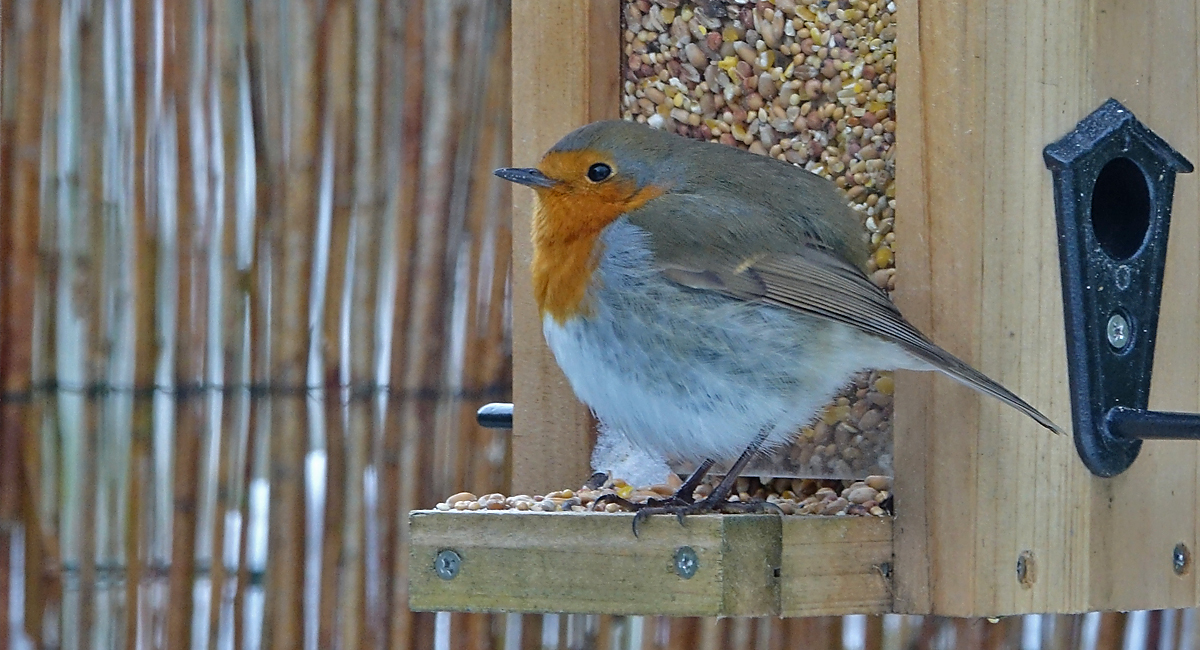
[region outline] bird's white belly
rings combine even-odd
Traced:
[[[609,427],[652,454],[672,460],[698,462],[708,457],[721,462],[733,460],[764,430],[769,431],[768,447],[790,442],[799,427],[811,420],[853,373],[867,368],[903,365],[907,355],[883,341],[838,323],[683,288],[664,279],[653,267],[643,231],[620,220],[607,229],[601,241],[605,247],[589,299],[589,314],[560,324],[547,315],[542,326],[547,342],[578,397]]]

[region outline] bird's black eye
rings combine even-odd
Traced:
[[[604,163],[595,163],[588,168],[587,173],[588,179],[597,183],[601,182],[609,178],[612,172],[612,168],[608,165]]]

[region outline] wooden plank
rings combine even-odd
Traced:
[[[1094,479],[1092,489],[1092,536],[1090,602],[1093,609],[1117,610],[1195,607],[1200,601],[1200,578],[1195,570],[1177,577],[1171,563],[1172,548],[1182,541],[1194,555],[1200,546],[1200,447],[1193,442],[1151,441],[1144,444],[1139,458],[1127,472],[1112,480]],[[1096,56],[1133,47],[1128,56],[1097,58],[1093,82],[1095,103],[1111,96],[1126,104],[1136,116],[1194,163],[1200,162],[1200,86],[1196,59],[1200,50],[1200,12],[1191,0],[1158,0],[1144,4],[1107,0],[1097,6]],[[1200,247],[1200,180],[1195,173],[1177,175],[1150,401],[1150,408],[1200,413]],[[1139,14],[1122,13],[1138,7]]]
[[[782,565],[782,525],[780,516],[722,517],[720,534],[722,539],[721,570],[723,600],[720,613],[724,615],[747,616],[778,615],[780,608]],[[669,518],[663,522],[669,536],[671,522]]]
[[[587,513],[470,513],[419,511],[410,516],[412,558],[409,591],[411,608],[418,610],[542,612],[696,616],[761,616],[869,613],[888,611],[890,587],[878,568],[890,559],[890,520],[860,517],[778,517],[771,515],[708,515],[689,518],[683,528],[672,517],[656,516],[642,526],[636,539],[630,529],[632,515],[606,515]],[[450,548],[463,558],[457,576],[448,580],[438,576],[433,565],[438,552]],[[676,573],[673,557],[683,545],[695,550],[699,566],[694,576],[686,580]]]
[[[891,579],[893,521],[888,518],[862,517],[787,517],[782,519],[782,549],[781,616],[822,616],[852,613],[890,613],[892,606]]]
[[[929,208],[924,190],[927,184],[925,164],[926,120],[923,100],[919,93],[924,86],[924,63],[920,43],[920,5],[914,1],[900,3],[897,8],[897,52],[904,56],[897,59],[897,73],[904,75],[905,92],[897,93],[896,99],[897,125],[898,146],[896,157],[895,187],[903,231],[896,233],[895,248],[903,252],[896,257],[897,281],[892,296],[910,322],[925,332],[932,334],[931,261],[929,253]],[[930,583],[928,496],[936,490],[925,467],[928,463],[927,439],[921,429],[930,421],[929,403],[935,378],[933,374],[897,371],[895,375],[893,430],[894,503],[903,503],[903,516],[895,517],[894,548],[895,567],[894,604],[898,612],[927,612],[931,610]]]
[[[1191,159],[1197,159],[1196,7],[1185,0],[1166,0],[1138,5],[1117,0],[995,3],[978,0],[907,0],[899,4],[900,53],[905,92],[899,93],[898,237],[900,280],[896,297],[904,313],[935,340],[1018,393],[1062,425],[1070,424],[1057,241],[1051,186],[1040,152],[1113,94]],[[1197,451],[1192,444],[1150,443],[1130,472],[1113,479],[1096,479],[1079,463],[1070,438],[1055,438],[995,400],[983,400],[943,379],[905,373],[897,380],[896,433],[896,611],[964,616],[1196,606],[1196,573],[1175,577],[1168,558],[1176,542],[1197,548]],[[1197,184],[1186,176],[1179,178],[1151,404],[1157,408],[1200,411],[1200,292],[1197,288]],[[1034,569],[1023,583],[1016,578],[1017,559],[1024,553]],[[1165,68],[1179,73],[1153,78],[1151,72]]]
[[[552,144],[574,128],[598,120],[619,117],[620,67],[620,8],[618,0],[516,0],[512,1],[513,136],[513,165],[532,167]],[[529,217],[533,193],[520,189],[513,192],[513,264],[512,309],[514,426],[513,431],[513,492],[534,494],[581,485],[590,468],[591,420],[588,409],[578,402],[544,342],[529,277],[532,252]]]
[[[686,529],[667,518],[648,521],[635,539],[630,528],[632,516],[619,516],[503,512],[497,513],[417,513],[411,516],[413,555],[409,604],[415,609],[632,614],[719,615],[723,607],[721,559],[723,550],[721,517],[700,517],[690,520]],[[448,547],[463,557],[459,575],[452,580],[438,578],[432,565],[436,554]],[[676,551],[686,545],[695,551],[699,566],[694,576],[686,580],[676,574],[673,562]]]
[[[901,94],[900,115],[920,103],[919,123],[901,120],[898,201],[903,211],[897,227],[902,282],[897,298],[903,310],[936,341],[1033,402],[1057,422],[1069,421],[1060,289],[1050,178],[1040,157],[1043,145],[1059,137],[1092,108],[1073,73],[1089,65],[1080,26],[1089,18],[1082,3],[920,2],[904,3],[900,22],[903,75],[917,83]],[[995,401],[983,400],[938,377],[910,384],[907,374],[901,378],[896,417],[897,603],[898,611],[970,616],[1038,611],[1079,611],[1086,608],[1086,572],[1078,569],[1087,552],[1087,499],[1089,478],[1067,438],[1056,439]],[[1015,566],[1021,552],[1032,553],[1039,579],[1027,588],[1016,580]],[[1042,39],[1042,30],[1062,37]]]

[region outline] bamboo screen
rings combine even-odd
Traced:
[[[507,298],[510,193],[490,172],[509,159],[508,10],[499,2],[144,0],[0,1],[0,238],[0,366],[2,422],[0,433],[1,648],[19,628],[46,647],[229,647],[233,638],[272,648],[430,645],[434,617],[409,614],[406,594],[406,512],[462,488],[485,493],[505,487],[507,439],[473,425],[473,410],[483,401],[508,400]]]
[[[176,0],[0,0],[0,648],[66,648],[696,648],[1119,647],[1123,638],[1155,647],[1195,647],[1195,611],[1100,615],[1012,618],[997,623],[891,616],[783,620],[413,614],[406,607],[405,513],[463,489],[482,494],[507,488],[508,438],[474,426],[472,413],[481,402],[508,399],[509,188],[489,174],[509,159],[509,16],[507,2],[476,0]]]

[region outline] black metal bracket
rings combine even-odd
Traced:
[[[1053,174],[1075,443],[1083,462],[1095,474],[1106,478],[1121,473],[1137,458],[1143,438],[1200,439],[1200,415],[1147,411],[1176,172],[1193,172],[1192,164],[1143,124],[1125,107],[1111,98],[1060,140],[1044,148],[1044,160]]]

